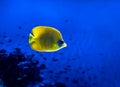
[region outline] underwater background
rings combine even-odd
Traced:
[[[90,0],[92,1],[86,0],[0,0],[0,87],[120,87],[120,1],[114,0]],[[68,46],[56,52],[45,53],[43,52],[37,52],[31,49],[28,42],[28,37],[33,27],[38,26],[38,25],[43,26],[50,26],[55,28],[59,30],[62,34],[64,39]]]

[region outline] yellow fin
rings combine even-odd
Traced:
[[[32,30],[32,35],[33,33],[34,37],[38,37],[45,32],[45,28],[47,28],[47,26],[36,26],[38,27],[34,27]]]
[[[34,42],[34,36],[31,34],[29,34],[29,42],[30,44]]]
[[[35,42],[34,42],[30,44],[31,48],[37,51],[39,51],[40,50],[39,45]]]

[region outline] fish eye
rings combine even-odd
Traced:
[[[59,42],[57,42],[59,47],[61,47],[63,45],[64,41],[60,40],[57,41]]]

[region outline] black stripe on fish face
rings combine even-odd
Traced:
[[[63,45],[64,41],[62,40],[58,40],[57,42],[59,47],[61,47]]]

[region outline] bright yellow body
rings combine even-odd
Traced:
[[[53,52],[58,50],[67,46],[65,42],[62,42],[64,43],[60,45],[58,42],[59,41],[63,41],[63,40],[62,36],[60,32],[54,28],[46,26],[38,26],[32,29],[32,33],[30,33],[29,38],[29,43],[32,49],[40,52]]]

